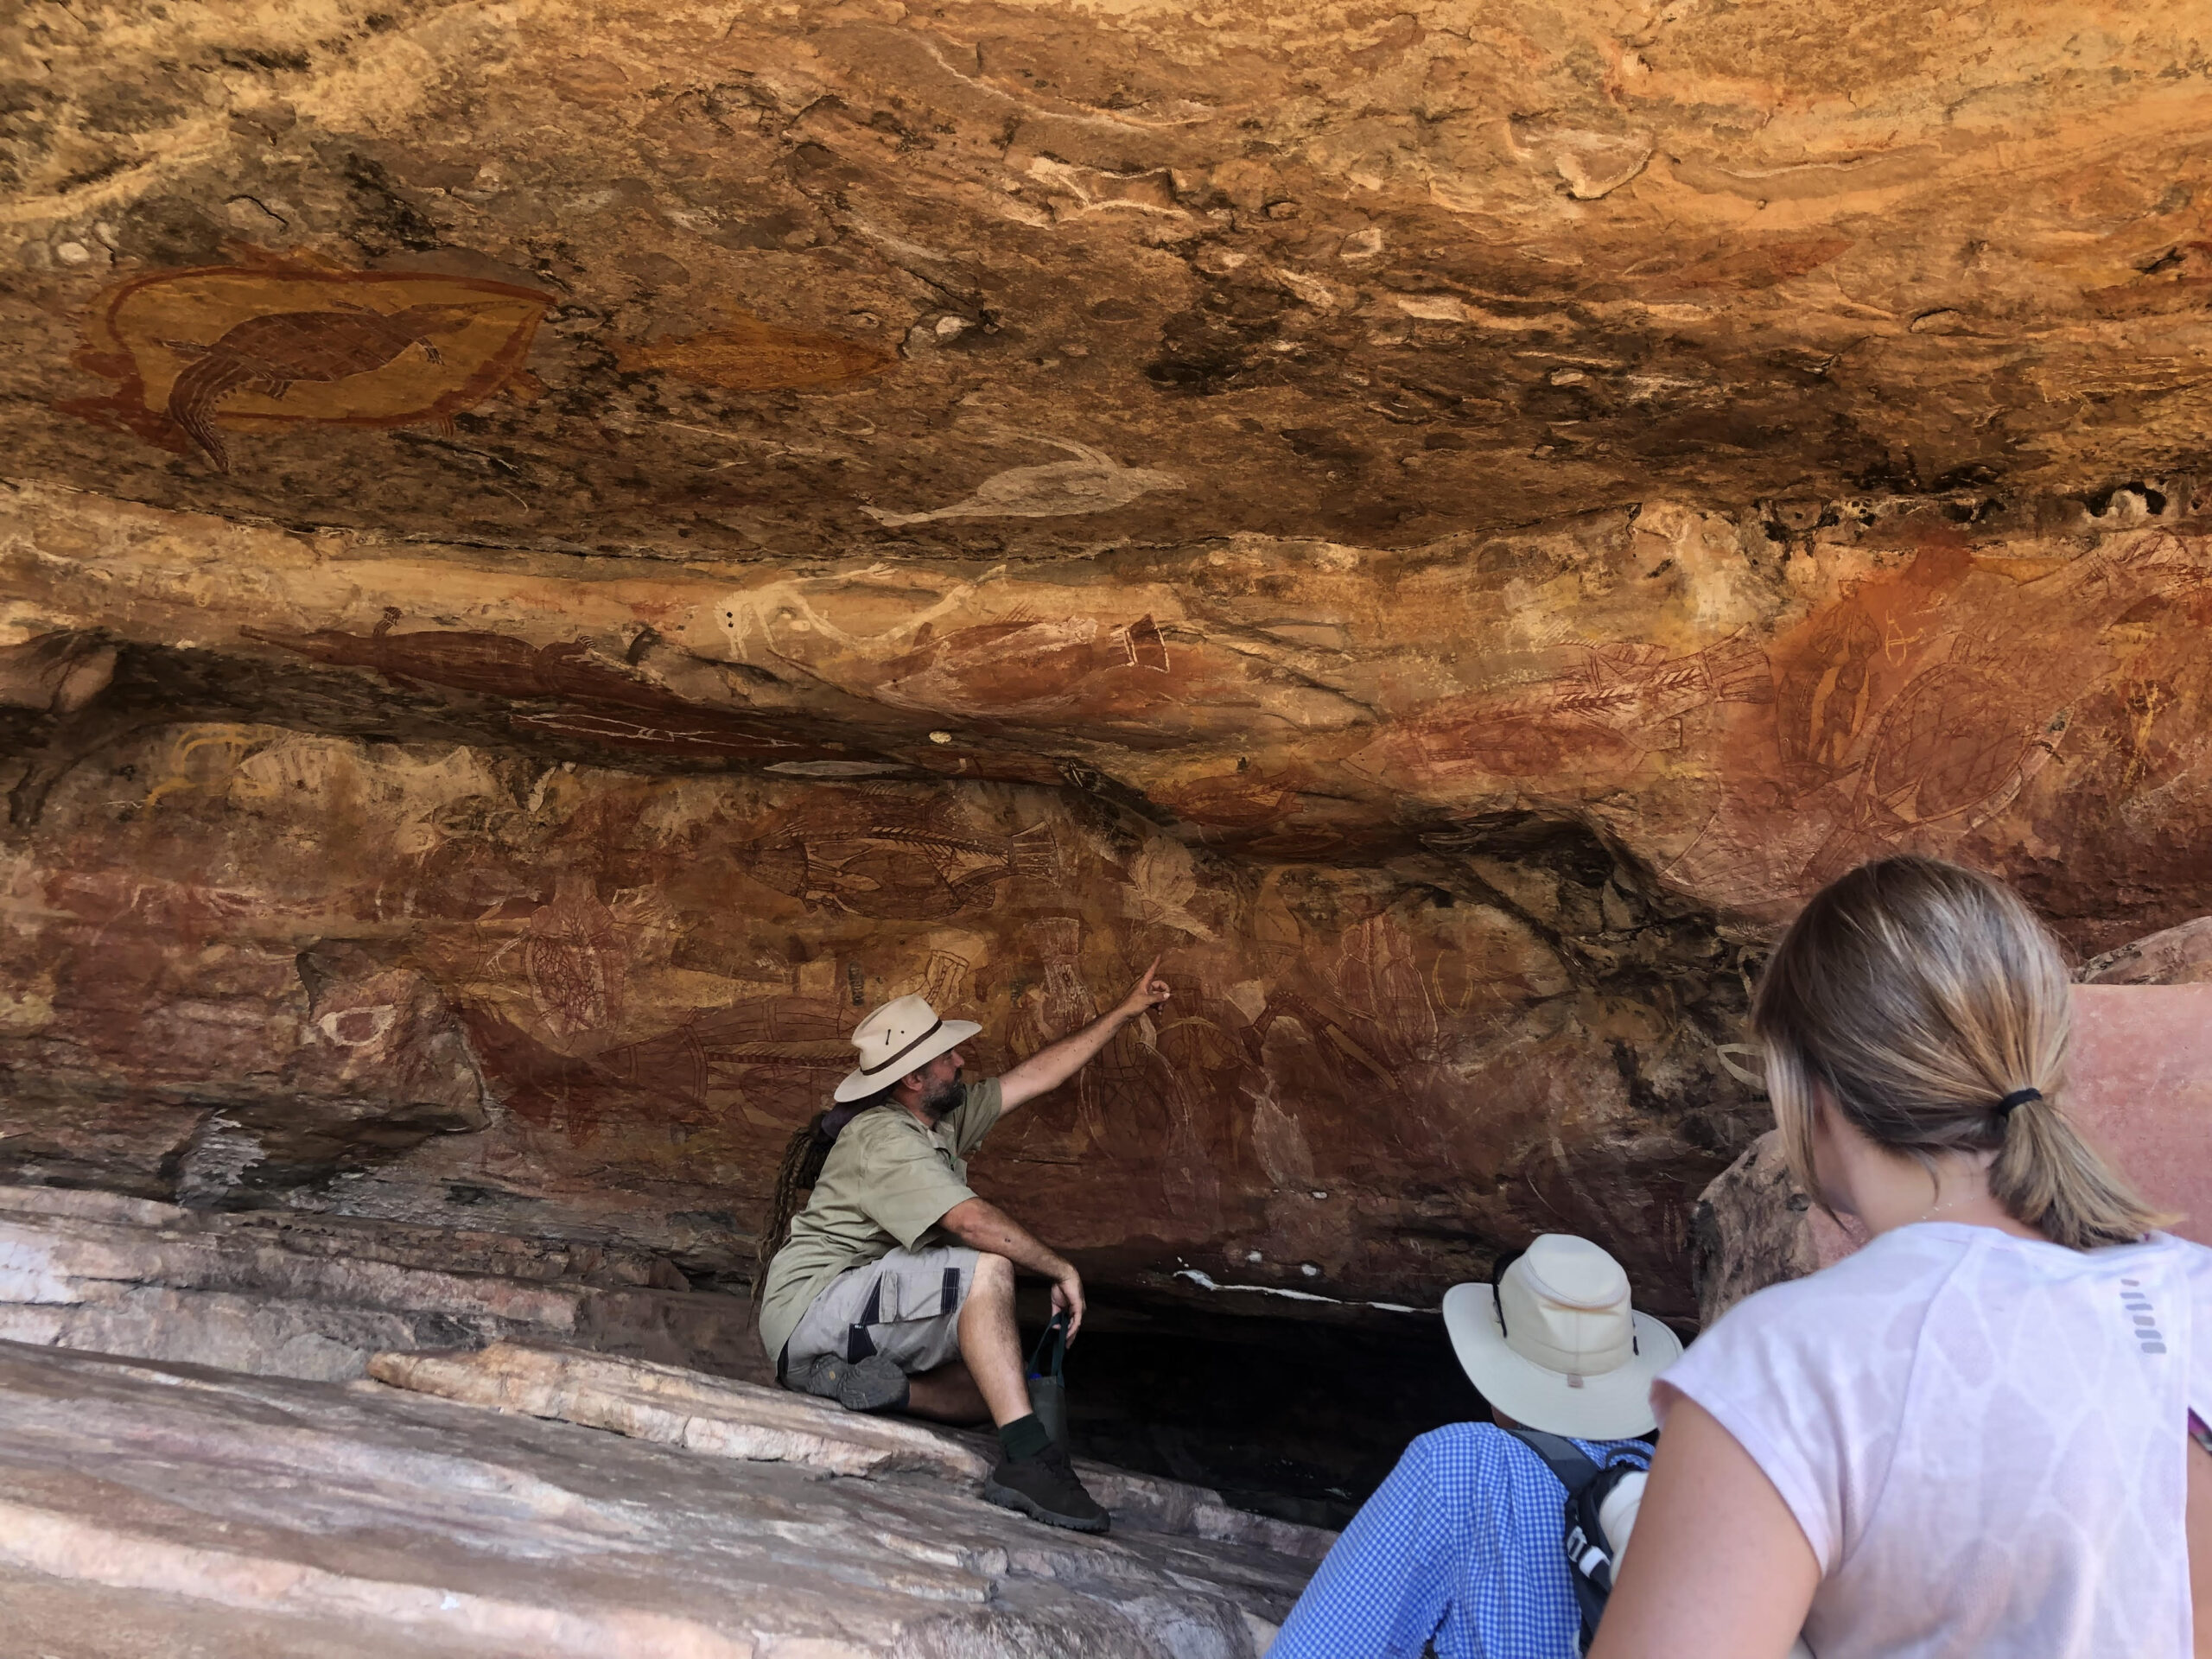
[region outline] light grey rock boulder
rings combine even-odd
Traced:
[[[483,1659],[1258,1659],[1327,1538],[1270,1522],[1295,1553],[1164,1526],[1177,1504],[1115,1505],[1115,1531],[1097,1539],[1049,1529],[982,1502],[960,1443],[854,1473],[846,1446],[934,1438],[915,1426],[855,1421],[820,1403],[594,1358],[494,1350],[474,1366],[488,1390],[508,1376],[519,1399],[564,1376],[570,1398],[653,1400],[728,1432],[713,1455],[514,1411],[498,1412],[364,1380],[347,1384],[261,1377],[0,1343],[0,1604],[57,1659],[112,1654],[118,1639],[144,1658],[479,1655]],[[750,1413],[777,1441],[773,1459],[747,1457],[735,1441]]]

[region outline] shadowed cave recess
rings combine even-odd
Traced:
[[[824,3],[760,10],[315,2],[293,8],[31,4],[0,28],[31,74],[1,119],[0,317],[0,1183],[173,1204],[288,1262],[331,1257],[575,1291],[575,1344],[758,1381],[753,1250],[786,1138],[827,1103],[867,1009],[909,991],[982,1027],[971,1070],[987,1076],[1110,1007],[1156,955],[1174,997],[986,1141],[973,1184],[1084,1268],[1096,1308],[1070,1368],[1077,1448],[1289,1520],[1340,1526],[1414,1433],[1484,1410],[1451,1360],[1438,1301],[1540,1231],[1583,1232],[1620,1257],[1643,1306],[1692,1332],[1698,1195],[1770,1122],[1730,1061],[1764,950],[1804,897],[1866,857],[1923,850],[2000,872],[2087,957],[2212,910],[2212,527],[2208,103],[2190,7],[2053,7],[1967,63],[1979,8],[1916,7],[1872,23],[1837,5],[1550,12],[1218,10]],[[463,1347],[497,1332],[423,1314],[407,1343]],[[251,1274],[227,1266],[192,1292],[246,1297]]]

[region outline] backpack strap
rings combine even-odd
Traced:
[[[1536,1452],[1566,1488],[1569,1503],[1601,1473],[1600,1466],[1567,1438],[1518,1426],[1505,1431]]]
[[[1644,1471],[1649,1451],[1643,1463],[1624,1457],[1602,1466],[1566,1438],[1532,1429],[1516,1428],[1506,1431],[1535,1451],[1567,1489],[1562,1520],[1563,1543],[1570,1581],[1580,1616],[1580,1651],[1587,1654],[1611,1592],[1618,1544],[1606,1537],[1599,1515],[1604,1498],[1629,1475]]]

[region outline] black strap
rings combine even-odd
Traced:
[[[884,1060],[873,1066],[862,1066],[859,1068],[860,1075],[871,1077],[887,1070],[916,1049],[942,1028],[944,1021],[939,1018],[930,1027]]]
[[[956,1313],[960,1305],[960,1269],[957,1267],[948,1267],[944,1270],[939,1313],[941,1317]]]
[[[1025,1372],[1030,1376],[1048,1378],[1065,1383],[1065,1334],[1068,1319],[1065,1314],[1056,1313],[1052,1316],[1028,1359]]]
[[[1535,1451],[1566,1488],[1570,1501],[1602,1472],[1601,1466],[1567,1439],[1537,1430],[1517,1427],[1505,1431]]]
[[[849,1327],[846,1358],[849,1363],[857,1363],[874,1355],[878,1351],[867,1327],[880,1322],[882,1279],[880,1275],[872,1283],[869,1297],[858,1319]]]
[[[1494,1257],[1489,1280],[1492,1293],[1494,1307],[1502,1336],[1510,1335],[1503,1311],[1500,1288],[1503,1274],[1505,1269],[1526,1253],[1518,1248],[1499,1251]]]

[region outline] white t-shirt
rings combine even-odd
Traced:
[[[2157,1233],[2143,1244],[2082,1253],[1976,1226],[1938,1221],[1891,1230],[1834,1267],[1755,1294],[1726,1313],[1654,1386],[1661,1417],[1678,1390],[1718,1419],[1772,1481],[1808,1539],[1823,1573],[1804,1630],[1817,1659],[2001,1656],[2014,1659],[2188,1659],[2191,1629],[2184,1523],[2188,1412],[2212,1420],[2212,1250]]]

